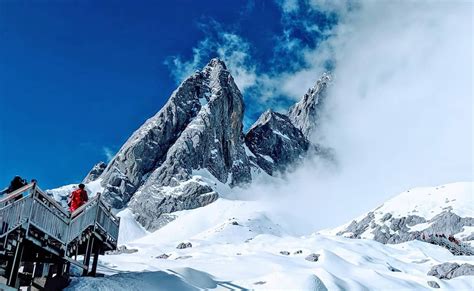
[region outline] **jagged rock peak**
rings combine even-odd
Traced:
[[[314,86],[310,88],[300,101],[291,107],[288,112],[288,116],[294,125],[301,130],[306,137],[310,138],[313,131],[318,127],[320,122],[321,108],[325,100],[328,84],[331,82],[332,78],[329,72],[326,72],[317,80]]]
[[[191,122],[199,113],[212,100],[222,98],[237,98],[236,103],[242,103],[242,98],[230,74],[226,69],[224,62],[218,59],[213,59],[203,69],[186,78],[172,94],[168,101],[158,113],[149,119],[138,129],[132,135],[113,158],[102,175],[102,184],[105,188],[104,196],[115,208],[122,208],[130,199],[135,192],[147,179],[152,172],[164,162],[171,147]],[[235,94],[225,94],[229,91],[235,92]]]
[[[271,122],[276,119],[277,120],[288,119],[288,117],[286,115],[279,113],[276,112],[271,109],[268,109],[264,112],[263,112],[257,120],[251,127],[249,131],[253,129],[255,127],[263,125],[268,123]]]
[[[299,129],[294,126],[286,115],[275,112],[271,109],[264,112],[253,125],[245,137],[245,142],[247,146],[253,154],[249,157],[251,161],[255,163],[267,173],[271,175],[284,172],[290,166],[302,158],[310,146],[308,141]]]
[[[96,180],[101,176],[107,166],[108,165],[101,161],[95,165],[94,166],[87,175],[82,182],[83,183],[85,184],[86,183],[92,182]]]
[[[206,67],[210,67],[219,68],[226,70],[227,70],[227,67],[224,61],[218,58],[212,58],[209,63],[208,63]]]
[[[233,187],[251,182],[250,164],[244,146],[243,121],[244,105],[242,96],[224,62],[218,59],[212,59],[202,70],[185,79],[173,93],[162,109],[139,128],[122,147],[101,176],[104,189],[104,197],[116,208],[121,208],[128,204],[139,222],[148,229],[152,230],[162,226],[162,216],[176,211],[204,206],[216,200],[219,193],[214,187],[218,182]],[[206,181],[198,177],[205,173]]]

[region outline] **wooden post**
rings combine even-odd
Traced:
[[[24,244],[21,239],[20,239],[17,244],[15,251],[14,257],[10,262],[9,260],[8,268],[8,272],[7,285],[13,287],[19,287],[17,286],[16,286],[18,275],[18,273],[23,253],[24,248]]]
[[[65,272],[67,274],[69,274],[70,270],[70,262],[68,262],[66,263]]]
[[[94,252],[94,257],[91,272],[90,271],[89,275],[94,277],[96,276],[96,272],[97,268],[98,260],[100,252],[100,248],[101,249],[99,245],[97,245]]]
[[[94,243],[94,237],[92,237],[88,239],[88,240],[86,248],[86,251],[84,255],[84,259],[83,264],[89,267],[90,259]],[[87,276],[88,272],[88,269],[84,269],[82,274],[83,276]]]
[[[59,261],[61,262],[57,263],[57,268],[56,273],[58,276],[62,276],[64,273],[64,263],[63,261]]]

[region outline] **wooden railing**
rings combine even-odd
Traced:
[[[31,225],[58,241],[66,247],[71,242],[76,239],[88,228],[100,229],[107,237],[111,241],[116,245],[118,238],[118,232],[120,220],[116,217],[100,198],[100,194],[94,197],[71,214],[52,198],[43,192],[36,184],[32,183],[21,188],[15,191],[8,196],[0,201],[0,237],[4,237],[18,227],[25,224],[28,229]],[[29,191],[28,195],[22,197],[24,192]]]

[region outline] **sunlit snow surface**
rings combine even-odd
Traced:
[[[277,217],[257,202],[220,199],[205,207],[179,212],[175,220],[150,235],[135,223],[130,212],[122,211],[121,243],[126,242],[127,247],[138,249],[137,253],[100,256],[99,271],[109,276],[102,278],[75,278],[67,290],[152,290],[241,289],[353,290],[431,290],[426,281],[436,281],[442,288],[452,290],[473,290],[474,276],[466,276],[448,280],[440,280],[426,274],[433,265],[448,262],[469,263],[474,265],[474,258],[466,256],[454,256],[446,249],[418,241],[413,241],[396,245],[384,245],[371,240],[351,239],[329,235],[312,234],[305,237],[291,236],[291,229],[284,229],[276,222],[285,217]],[[456,201],[452,201],[453,210],[472,215],[472,204],[465,204],[473,197],[465,189],[472,189],[472,183],[447,185]],[[432,187],[414,190],[420,197],[408,199],[413,203],[426,208],[426,214],[431,215],[430,208],[439,206],[424,204],[421,197],[431,197],[423,189],[431,191]],[[407,195],[403,193],[386,203],[384,207],[399,208],[400,214],[407,205],[401,204]],[[306,261],[305,257],[313,252],[320,255],[318,262]],[[180,242],[192,242],[192,248],[175,249]],[[170,255],[167,259],[155,258],[163,254]],[[282,255],[279,251],[288,251],[291,255]],[[434,204],[439,200],[429,198]],[[441,199],[443,207],[446,199]],[[303,253],[296,254],[299,249]]]

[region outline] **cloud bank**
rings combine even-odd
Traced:
[[[334,78],[324,112],[323,126],[315,134],[316,141],[334,149],[340,166],[336,169],[329,167],[315,157],[286,178],[284,182],[272,181],[255,186],[246,193],[259,193],[268,198],[266,203],[280,212],[285,219],[282,223],[296,222],[291,226],[301,233],[339,225],[379,205],[392,196],[412,187],[429,186],[452,182],[473,180],[473,150],[472,34],[472,4],[463,2],[366,1],[352,11],[348,11],[334,29],[331,37],[315,50],[306,52],[308,58],[316,66],[321,63],[318,54],[331,55],[335,63]],[[294,81],[304,82],[306,70],[318,70],[314,67],[294,73]]]

